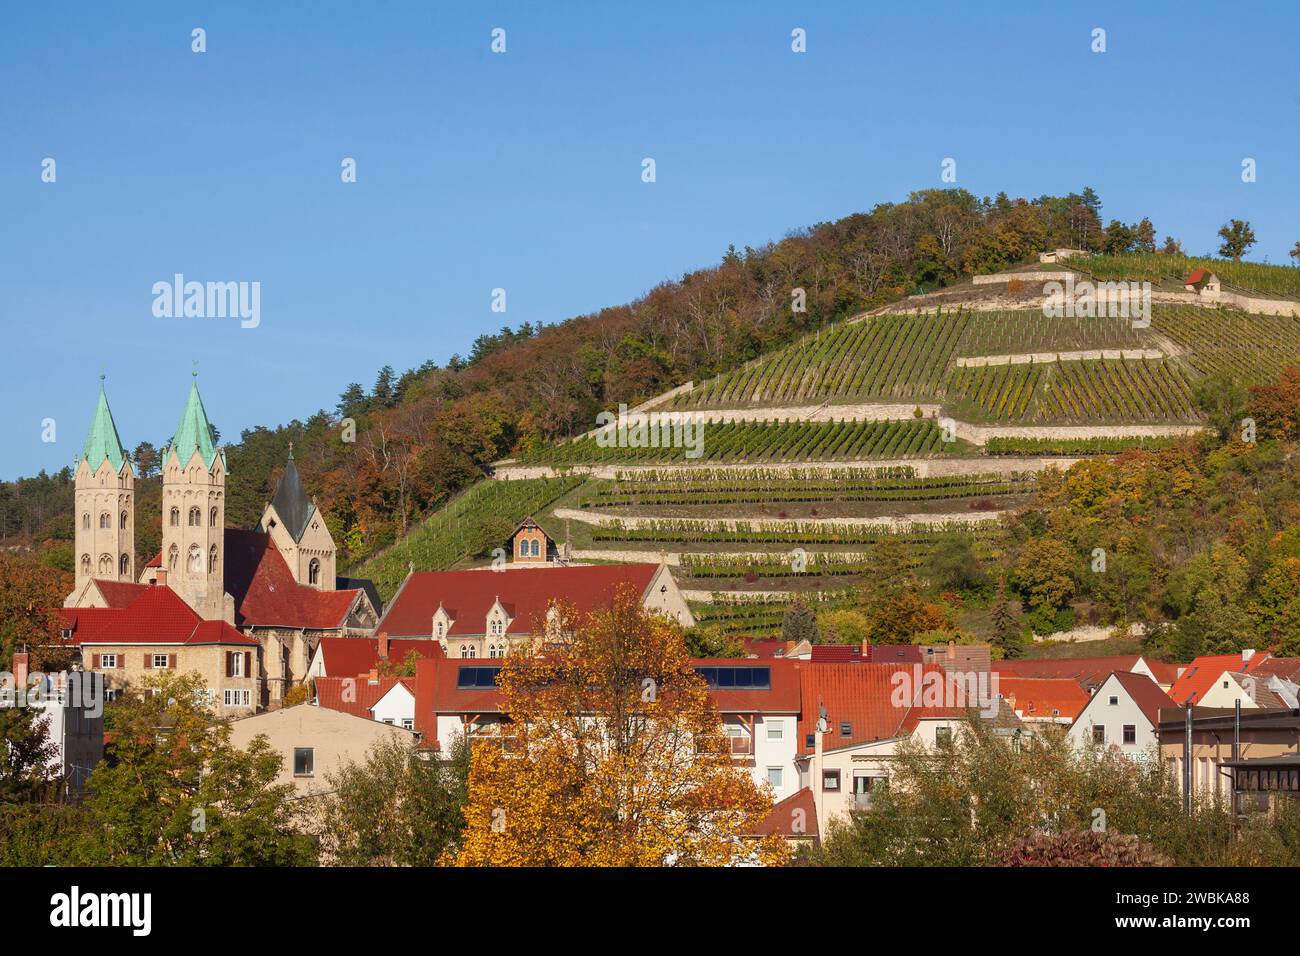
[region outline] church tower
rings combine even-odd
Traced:
[[[101,377],[101,388],[97,405],[83,449],[76,462],[74,486],[75,516],[75,584],[73,595],[79,595],[91,579],[134,582],[134,471],[122,444],[104,390]]]
[[[268,534],[287,562],[296,581],[323,591],[336,591],[336,546],[314,501],[308,497],[296,466],[290,446],[288,459],[272,500],[265,510],[256,530]]]
[[[224,589],[224,515],[226,464],[223,451],[214,443],[211,427],[195,382],[192,386],[175,435],[162,452],[162,543],[161,558],[167,584],[203,618],[208,620],[233,618],[233,606],[228,612]]]

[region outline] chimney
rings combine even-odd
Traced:
[[[161,567],[157,570],[154,583],[158,586],[167,586],[167,569]]]
[[[13,669],[15,690],[21,690],[26,688],[29,672],[29,654],[25,651],[14,653],[13,660]]]
[[[1243,664],[1249,663],[1255,654],[1257,652],[1253,649],[1243,649],[1241,653]]]
[[[371,669],[368,676],[368,685],[379,685],[379,673],[377,669]]]
[[[389,658],[390,646],[390,640],[385,631],[378,635],[378,657],[382,660],[386,660]]]

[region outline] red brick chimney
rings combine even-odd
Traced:
[[[378,634],[378,657],[382,660],[387,660],[389,656],[390,642],[386,632]]]
[[[167,570],[161,567],[157,569],[154,583],[158,586],[166,586],[167,582]]]
[[[29,672],[29,654],[24,651],[22,652],[15,652],[13,659],[13,671],[16,690],[22,690],[26,688]]]
[[[377,669],[371,669],[368,676],[368,683],[371,685],[379,685],[379,673]]]

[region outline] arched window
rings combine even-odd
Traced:
[[[461,658],[475,658],[476,656],[475,648],[469,644],[465,644],[461,646]]]
[[[91,519],[89,513],[83,513],[82,524],[83,530],[91,530]]]
[[[210,547],[208,562],[208,572],[211,574],[215,573],[217,569],[218,559],[218,552],[217,547],[214,545]]]
[[[169,519],[169,524],[173,527],[179,527],[180,523],[180,513],[177,507],[170,508]]]
[[[129,516],[127,511],[122,511],[120,515],[120,530],[126,530],[128,526]]]
[[[494,643],[489,646],[489,658],[499,658],[504,657],[504,648],[500,645]]]
[[[520,557],[527,557],[529,552],[529,546],[527,541],[521,539],[519,543],[519,553]]]
[[[99,525],[100,529],[111,529],[111,515],[107,512],[103,512],[100,516]]]
[[[316,585],[319,583],[320,571],[320,564],[319,560],[313,558],[309,564],[309,585]]]
[[[531,542],[531,556],[536,557],[540,556],[540,542],[536,539]]]
[[[188,557],[187,568],[190,573],[199,574],[203,573],[203,558],[201,550],[197,544],[192,544],[188,553]]]
[[[124,554],[120,556],[119,565],[119,575],[126,578],[129,574],[129,559],[128,555]]]
[[[209,526],[216,528],[218,521],[218,509],[214,507],[210,510],[209,521]]]
[[[188,514],[188,525],[192,527],[197,527],[201,526],[201,510],[197,507],[191,507]]]
[[[435,628],[436,632],[436,637],[441,638],[444,634],[444,622],[438,621]]]
[[[99,560],[99,573],[105,576],[112,575],[114,568],[114,562],[112,556],[108,554],[103,554]]]
[[[80,561],[81,574],[87,576],[91,573],[91,558],[89,554],[82,554]]]
[[[169,550],[168,557],[168,565],[169,571],[174,572],[178,571],[178,566],[179,554],[177,546],[173,544]]]

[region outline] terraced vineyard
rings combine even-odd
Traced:
[[[484,546],[483,523],[485,518],[498,517],[514,523],[540,511],[582,483],[583,478],[564,477],[557,478],[503,481],[481,481],[471,487],[389,549],[360,566],[353,574],[373,580],[383,600],[389,600],[405,578],[412,562],[418,570],[440,570],[449,568],[478,552]]]
[[[593,538],[598,541],[651,542],[673,542],[693,544],[801,545],[818,544],[873,545],[892,538],[922,545],[932,545],[945,535],[995,536],[1001,533],[1001,525],[994,516],[977,523],[939,522],[894,530],[884,526],[848,522],[789,520],[739,520],[643,519],[633,528],[616,519],[592,528]]]
[[[623,473],[616,482],[598,482],[593,492],[582,500],[582,507],[748,504],[843,502],[913,502],[977,498],[1028,493],[1037,485],[1035,475],[959,476],[918,479],[910,467],[838,469],[829,472],[769,471],[736,472],[704,470],[700,475],[679,472]]]
[[[1224,283],[1246,291],[1300,299],[1300,268],[1220,259],[1149,254],[1128,254],[1071,259],[1065,264],[1071,268],[1081,268],[1101,280],[1131,280],[1157,282],[1183,279],[1195,268],[1207,268],[1215,272]]]
[[[1152,322],[1158,330],[1187,351],[1186,362],[1199,373],[1208,374],[1223,370],[1246,381],[1253,383],[1276,377],[1283,367],[1300,361],[1300,320],[1293,317],[1251,315],[1234,311],[1175,306],[1155,308]]]
[[[972,314],[953,355],[967,357],[1028,353],[1151,348],[1154,344],[1153,338],[1147,329],[1135,329],[1131,320],[1122,318],[1045,317],[1040,309]]]
[[[589,436],[561,445],[541,447],[519,458],[520,462],[562,465],[578,464],[658,462],[743,462],[823,461],[934,456],[953,452],[960,443],[943,441],[943,434],[933,421],[916,419],[886,422],[804,422],[712,423],[703,415],[701,453],[695,458],[687,458],[688,447],[601,447],[596,437]]]
[[[985,453],[990,456],[1079,457],[1116,454],[1135,449],[1154,451],[1169,447],[1176,439],[1169,437],[1136,436],[1132,437],[1115,436],[1099,438],[1071,439],[1000,437],[990,438],[985,445]]]

